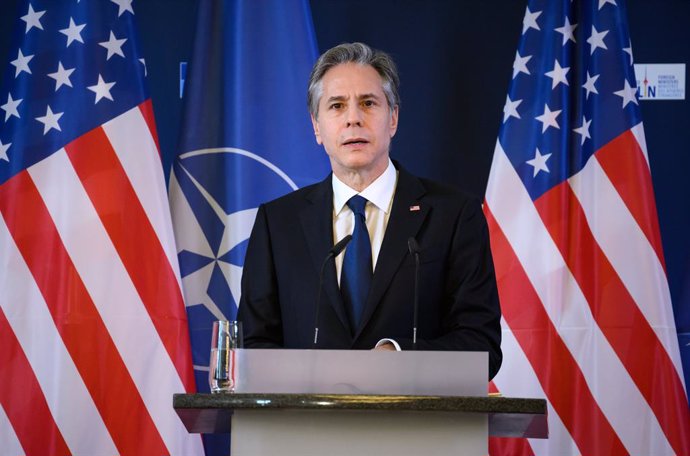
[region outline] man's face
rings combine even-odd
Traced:
[[[372,173],[376,176],[383,172],[387,166],[390,142],[396,131],[398,119],[398,107],[391,112],[383,90],[381,77],[372,66],[349,63],[338,65],[328,70],[322,79],[322,95],[319,101],[318,119],[311,117],[317,142],[323,145],[330,159],[332,169],[338,177],[353,171],[357,172]]]

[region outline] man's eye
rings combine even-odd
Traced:
[[[330,109],[333,109],[338,110],[342,108],[342,103],[334,103],[330,105]]]

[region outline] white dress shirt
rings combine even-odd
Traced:
[[[367,199],[365,208],[366,224],[370,239],[372,251],[372,270],[375,270],[377,261],[390,215],[397,182],[398,173],[390,159],[387,168],[381,175],[362,191],[358,192],[345,184],[333,174],[332,178],[333,194],[333,226],[334,244],[349,234],[353,234],[354,226],[354,214],[346,203],[353,196],[358,194]],[[338,283],[340,282],[344,254],[339,254],[335,261]],[[376,345],[377,347],[388,342],[392,343],[398,352],[402,349],[395,340],[386,338],[379,341]]]
[[[358,194],[367,199],[367,203],[365,207],[366,223],[371,243],[372,253],[372,271],[375,270],[377,259],[379,254],[390,215],[394,195],[397,183],[397,171],[389,158],[388,167],[381,175],[362,191],[358,192],[345,184],[333,174],[332,178],[333,194],[333,226],[334,244],[349,234],[353,234],[354,224],[354,214],[346,204],[351,197]],[[341,275],[344,253],[335,258],[336,271],[339,285]]]

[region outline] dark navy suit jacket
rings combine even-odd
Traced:
[[[487,226],[479,201],[455,189],[410,175],[396,163],[399,173],[392,208],[360,326],[355,328],[350,327],[337,282],[335,266],[331,260],[325,271],[319,315],[319,333],[318,348],[337,349],[371,349],[382,338],[394,338],[404,350],[412,348],[414,273],[414,260],[408,250],[408,237],[415,237],[421,249],[420,299],[417,344],[419,350],[485,351],[489,353],[490,379],[496,374],[502,362],[500,312]],[[320,267],[333,243],[333,194],[330,174],[325,180],[260,206],[247,249],[242,280],[242,294],[237,318],[242,321],[246,347],[312,348]]]

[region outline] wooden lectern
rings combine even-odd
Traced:
[[[544,438],[548,436],[545,400],[487,396],[488,357],[486,353],[470,352],[396,352],[317,350],[239,350],[237,356],[238,381],[235,393],[207,394],[175,394],[172,404],[190,433],[232,433],[232,456],[293,455],[460,455],[487,455],[489,436]]]

